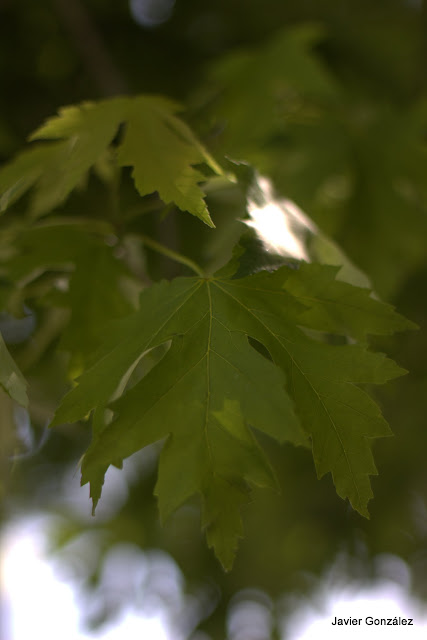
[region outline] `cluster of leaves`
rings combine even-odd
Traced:
[[[372,493],[369,476],[376,473],[371,451],[372,439],[390,434],[378,406],[360,385],[382,384],[404,372],[389,359],[367,349],[366,335],[387,334],[412,326],[390,307],[373,298],[370,291],[337,279],[340,268],[323,264],[291,263],[272,271],[248,272],[245,268],[248,249],[244,241],[235,248],[232,260],[212,276],[184,256],[174,256],[197,272],[197,277],[181,277],[145,286],[131,269],[124,248],[128,239],[117,209],[112,219],[54,216],[39,220],[62,206],[69,194],[83,183],[92,167],[104,181],[117,187],[119,168],[131,166],[135,185],[141,197],[156,192],[165,205],[172,203],[213,227],[200,184],[210,177],[194,166],[204,164],[211,175],[223,173],[184,122],[175,115],[177,105],[162,97],[143,96],[135,98],[118,98],[66,108],[31,135],[31,140],[50,140],[27,148],[0,171],[1,208],[7,213],[7,241],[2,248],[5,311],[15,311],[26,302],[67,310],[60,328],[60,348],[71,353],[76,384],[59,405],[51,426],[92,418],[93,439],[82,461],[82,483],[90,482],[94,508],[99,500],[106,470],[151,443],[164,439],[156,488],[162,520],[195,493],[202,498],[202,523],[208,541],[225,568],[231,568],[238,538],[242,535],[240,511],[252,487],[277,487],[276,475],[259,441],[262,434],[278,441],[311,448],[318,476],[331,472],[338,494],[365,516]],[[0,382],[13,399],[26,406],[25,381],[3,343]],[[15,223],[13,205],[31,188],[31,195],[23,221]],[[171,251],[152,240],[151,246],[171,256]],[[158,353],[150,367],[144,364],[153,352]]]
[[[327,35],[322,28],[304,24],[289,30],[280,31],[263,46],[231,53],[215,64],[208,76],[205,89],[198,91],[196,105],[210,110],[214,129],[221,132],[215,139],[216,151],[249,161],[273,178],[284,194],[299,203],[327,233],[331,234],[371,277],[377,290],[386,297],[393,296],[410,273],[425,262],[424,238],[427,232],[425,167],[427,160],[425,141],[427,121],[427,105],[424,94],[412,101],[395,103],[384,96],[379,97],[368,88],[356,85],[354,79],[331,73],[315,51]],[[378,245],[382,248],[381,261],[376,259]]]

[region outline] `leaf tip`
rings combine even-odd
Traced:
[[[212,549],[216,557],[220,563],[224,571],[228,573],[232,570],[238,547],[238,541],[242,536],[242,534],[236,535],[233,540],[220,540],[218,537],[218,533],[215,529],[215,527],[208,527],[206,530],[206,538],[208,547]]]
[[[201,219],[208,227],[212,228],[216,228],[216,226],[213,221],[208,210],[206,206],[205,205],[203,212],[201,213],[196,213],[195,215]]]

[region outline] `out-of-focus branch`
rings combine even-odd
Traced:
[[[68,32],[88,71],[96,83],[101,93],[106,96],[116,95],[127,92],[127,83],[110,54],[102,38],[84,5],[78,0],[53,0],[57,13]]]

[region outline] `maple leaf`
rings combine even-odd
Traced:
[[[207,539],[226,568],[231,566],[238,538],[243,534],[238,507],[246,501],[250,486],[275,487],[274,473],[256,440],[252,427],[279,441],[307,445],[310,437],[318,476],[331,471],[339,495],[349,499],[354,508],[367,515],[367,504],[372,495],[368,476],[376,472],[371,453],[370,439],[390,434],[389,428],[373,400],[357,384],[361,383],[380,384],[404,372],[383,354],[375,354],[358,345],[332,346],[309,337],[299,326],[319,321],[327,303],[311,279],[312,296],[302,296],[293,270],[285,266],[272,273],[262,272],[242,278],[232,278],[236,261],[210,278],[178,278],[170,283],[162,282],[141,293],[140,310],[116,323],[91,368],[81,376],[76,387],[64,397],[52,425],[84,418],[89,412],[110,405],[115,414],[112,422],[97,428],[82,464],[82,483],[90,482],[94,508],[99,499],[107,468],[150,443],[166,438],[160,458],[157,492],[162,520],[194,493],[202,496],[202,524],[206,529]],[[129,371],[147,351],[170,340],[170,348],[149,373],[111,404]],[[331,268],[319,266],[318,282],[328,282],[327,294],[337,308],[343,307],[343,315],[338,314],[338,323],[348,315],[342,285],[352,291],[354,301],[361,297],[360,320],[364,305],[369,319],[372,305],[356,288],[341,282],[333,289]],[[388,306],[383,313],[403,327],[404,321]],[[268,351],[264,356],[252,341],[256,340]],[[383,325],[374,325],[381,333]],[[382,304],[372,300],[374,307]]]
[[[143,352],[172,338],[171,347],[158,365],[113,406],[120,416],[101,432],[86,455],[83,465],[83,482],[90,480],[94,506],[99,498],[105,472],[110,463],[172,433],[162,452],[157,487],[161,516],[165,518],[184,501],[198,491],[203,495],[204,522],[208,530],[208,537],[225,566],[230,566],[233,549],[241,531],[235,511],[217,510],[222,496],[235,506],[247,500],[246,483],[275,487],[274,476],[252,433],[247,427],[248,423],[280,441],[288,440],[302,444],[305,440],[284,387],[285,379],[281,371],[252,348],[242,332],[229,330],[217,314],[226,303],[214,280],[184,278],[152,287],[141,295],[141,311],[116,325],[119,336],[128,335],[130,339],[118,343],[81,377],[78,387],[66,397],[53,423],[80,418],[97,404],[105,404],[128,369]],[[282,292],[283,300],[290,296]]]
[[[166,204],[173,202],[182,210],[187,210],[198,217],[209,226],[214,227],[203,198],[203,192],[197,184],[205,179],[203,175],[194,169],[192,165],[206,161],[216,173],[220,173],[219,169],[188,128],[172,114],[177,110],[177,105],[163,98],[141,97],[133,100],[129,105],[127,130],[123,141],[118,150],[118,161],[121,166],[134,166],[133,175],[137,189],[141,195],[157,191]]]
[[[213,227],[199,183],[207,178],[192,165],[206,163],[214,173],[221,174],[221,169],[196,138],[189,127],[174,114],[181,109],[178,104],[163,97],[149,96],[139,96],[134,98],[113,98],[93,103],[87,102],[77,106],[62,107],[57,116],[51,118],[30,136],[30,141],[47,140],[51,142],[25,150],[0,170],[0,211],[4,211],[33,186],[34,192],[30,209],[34,216],[44,215],[62,204],[73,190],[82,184],[88,171],[101,162],[117,134],[121,124],[125,124],[125,136],[115,146],[118,166],[132,166],[136,187],[142,196],[157,191],[160,197],[166,204],[172,203],[198,217],[209,226]]]

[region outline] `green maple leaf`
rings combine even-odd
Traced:
[[[192,165],[206,161],[216,172],[220,172],[217,166],[204,150],[184,123],[174,116],[177,106],[163,98],[140,97],[133,100],[129,105],[127,130],[123,141],[118,151],[118,161],[121,166],[134,166],[133,175],[137,189],[142,195],[157,191],[166,204],[173,202],[182,210],[187,210],[198,217],[209,226],[214,227],[203,198],[203,192],[197,184],[205,179],[202,173],[195,170]]]
[[[100,497],[106,468],[156,440],[166,439],[160,459],[156,490],[163,519],[193,494],[202,495],[202,522],[207,538],[225,567],[230,568],[238,539],[243,532],[238,508],[245,502],[251,486],[275,487],[274,474],[250,427],[254,428],[279,441],[306,445],[311,439],[318,476],[331,471],[339,496],[349,499],[354,508],[367,516],[367,504],[372,494],[368,475],[376,473],[370,448],[371,439],[391,433],[375,402],[357,384],[380,384],[404,372],[390,360],[356,345],[333,346],[309,337],[299,326],[320,322],[331,297],[335,308],[345,308],[328,324],[339,328],[348,315],[342,285],[353,291],[353,301],[361,298],[360,319],[365,305],[368,318],[372,315],[371,304],[357,288],[340,282],[333,288],[330,268],[319,267],[318,282],[328,282],[326,299],[311,278],[311,299],[302,292],[294,271],[286,267],[233,280],[234,264],[210,278],[179,278],[170,283],[162,282],[141,293],[140,310],[117,322],[90,369],[83,374],[57,411],[53,424],[80,419],[109,405],[136,362],[155,346],[170,342],[170,349],[148,374],[111,404],[114,420],[95,430],[93,441],[84,457],[82,467],[82,483],[90,482],[94,507]],[[405,322],[387,306],[382,312],[403,329]],[[381,333],[386,321],[369,327]],[[262,355],[254,340],[268,350]],[[371,300],[376,309],[382,303]]]
[[[207,178],[192,166],[206,163],[215,173],[221,173],[221,169],[203,147],[186,124],[174,114],[181,109],[176,103],[163,97],[149,96],[140,96],[133,98],[114,98],[93,103],[85,103],[60,109],[59,115],[50,119],[30,136],[30,141],[45,140],[51,141],[25,150],[0,170],[0,211],[4,211],[22,196],[29,188],[34,187],[30,210],[34,216],[44,215],[62,204],[73,190],[83,184],[89,170],[101,163],[117,134],[121,124],[125,124],[125,135],[115,146],[118,166],[132,166],[136,187],[142,196],[157,191],[161,199],[167,204],[172,203],[198,217],[210,226],[214,226],[208,212],[199,183]]]
[[[164,518],[195,492],[203,495],[204,519],[209,539],[226,567],[230,565],[233,550],[241,529],[235,507],[231,511],[217,510],[223,494],[236,506],[247,500],[247,483],[263,486],[275,486],[274,476],[252,433],[247,427],[247,422],[280,441],[289,440],[302,444],[305,440],[293,411],[292,404],[284,389],[285,379],[281,371],[252,348],[242,332],[230,332],[221,320],[215,318],[215,310],[222,297],[214,281],[195,278],[186,278],[154,286],[141,296],[141,311],[118,324],[113,341],[99,361],[81,378],[78,387],[66,397],[55,418],[55,423],[84,416],[93,407],[106,404],[128,369],[145,351],[172,338],[171,348],[157,366],[113,406],[121,416],[99,433],[100,450],[95,443],[86,455],[83,470],[83,481],[91,481],[91,492],[95,506],[100,494],[104,476],[109,464],[171,433],[162,453],[157,488],[161,513]],[[117,344],[117,335],[130,337],[125,343]]]

